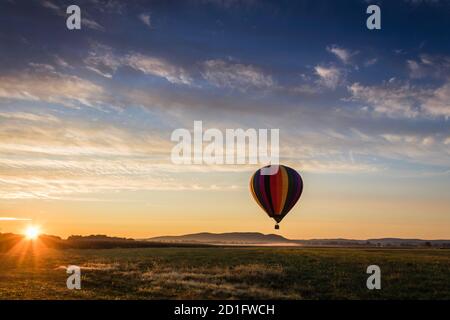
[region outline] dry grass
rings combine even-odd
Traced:
[[[267,248],[161,248],[94,250],[46,250],[42,252],[0,254],[0,299],[6,299],[450,299],[450,268],[450,250],[387,250],[290,248]],[[382,291],[368,291],[365,285],[367,275],[364,270],[371,264],[378,264],[382,270]],[[66,285],[67,274],[65,268],[69,265],[79,265],[82,271],[82,290],[67,290]]]

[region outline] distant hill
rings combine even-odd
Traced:
[[[210,233],[204,232],[202,233],[190,234],[178,236],[163,236],[146,239],[144,240],[155,242],[169,242],[173,243],[177,242],[194,243],[224,244],[263,244],[286,243],[292,243],[292,240],[287,239],[279,235],[273,234],[265,234],[254,232],[242,232],[220,233]]]
[[[105,235],[101,235],[79,236],[80,235],[71,236],[67,239],[61,239],[60,237],[49,235],[40,235],[38,239],[34,240],[37,245],[41,245],[48,248],[61,249],[101,249],[124,248],[140,248],[163,247],[207,247],[211,245],[199,243],[195,244],[183,243],[170,243],[142,241],[133,239],[114,237],[109,237]],[[21,245],[25,242],[29,241],[24,236],[10,233],[0,233],[0,252],[4,252],[12,249],[17,245]]]
[[[209,233],[208,232],[199,233],[176,236],[162,236],[145,239],[144,240],[152,242],[173,243],[198,243],[222,245],[289,245],[312,246],[329,246],[344,247],[353,246],[376,247],[450,247],[450,240],[432,240],[412,239],[390,238],[384,238],[363,240],[345,239],[340,238],[334,239],[320,239],[298,240],[288,239],[279,235],[273,234],[265,234],[254,232]]]
[[[99,235],[81,236],[77,235],[71,236],[66,239],[50,235],[40,235],[38,243],[50,248],[61,249],[94,249],[127,248],[166,247],[205,247],[215,245],[231,246],[240,245],[247,246],[251,245],[258,246],[307,246],[316,247],[320,246],[333,247],[374,247],[409,248],[425,248],[429,247],[442,248],[450,248],[450,240],[428,240],[416,239],[384,238],[363,240],[345,239],[324,239],[292,240],[276,234],[265,234],[253,232],[209,233],[203,232],[204,233],[189,234],[177,236],[163,236],[146,239],[135,239],[114,237],[110,237],[106,235]],[[16,245],[25,240],[24,236],[10,233],[0,233],[0,252],[8,251]]]

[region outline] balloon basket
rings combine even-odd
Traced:
[[[279,225],[277,223],[274,228],[277,230],[279,229]]]

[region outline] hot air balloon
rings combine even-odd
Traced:
[[[269,175],[262,175],[261,171],[263,168],[256,171],[250,179],[250,190],[255,200],[258,204],[268,215],[276,221],[275,229],[279,229],[279,224],[281,221],[295,205],[301,196],[303,188],[303,182],[299,173],[292,168],[282,165],[278,165],[278,170],[275,174]]]

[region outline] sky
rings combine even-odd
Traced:
[[[273,223],[254,202],[248,190],[248,181],[255,170],[264,165],[178,165],[171,161],[171,133],[178,128],[193,129],[194,120],[202,120],[204,128],[280,129],[280,162],[299,171],[305,181],[301,200],[283,220],[279,233],[289,238],[355,238],[396,237],[437,239],[450,237],[450,2],[441,0],[353,1],[271,1],[237,0],[136,1],[96,0],[74,1],[40,0],[30,1],[8,0],[0,3],[0,232],[21,232],[28,224],[39,225],[45,233],[66,237],[72,234],[104,234],[139,238],[200,232],[252,231],[273,234]],[[76,3],[82,11],[82,30],[67,30],[66,25],[66,7]],[[371,3],[381,7],[381,30],[368,30],[366,8]]]

